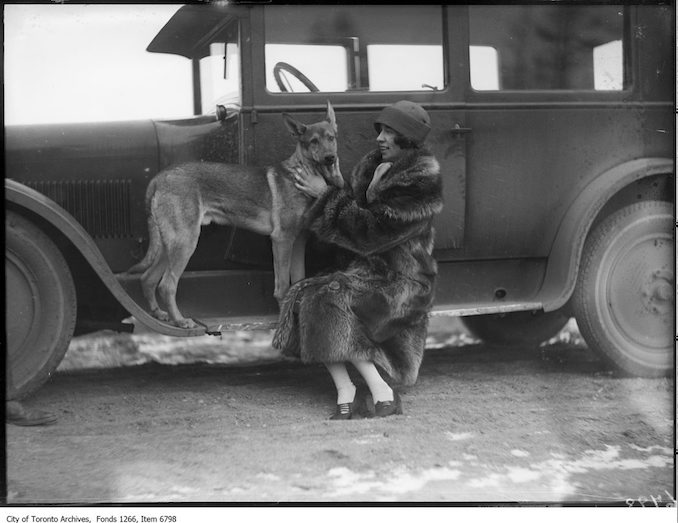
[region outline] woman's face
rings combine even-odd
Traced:
[[[382,124],[380,126],[380,132],[376,139],[382,156],[382,161],[393,161],[399,157],[404,151],[395,142],[396,132],[391,128]]]

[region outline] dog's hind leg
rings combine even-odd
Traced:
[[[307,233],[302,231],[293,243],[291,258],[290,275],[291,283],[293,284],[305,278],[305,248],[308,235]]]
[[[185,269],[197,245],[200,232],[200,226],[198,222],[196,229],[192,231],[188,231],[184,232],[185,242],[169,240],[167,247],[168,263],[158,287],[158,291],[161,299],[167,307],[172,323],[179,327],[186,328],[194,328],[198,325],[189,318],[185,318],[180,311],[176,303],[176,296],[179,280]]]

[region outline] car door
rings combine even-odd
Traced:
[[[621,104],[638,98],[638,83],[633,77],[633,59],[631,51],[630,9],[621,5],[473,5],[467,7],[469,72],[464,96],[471,135],[468,145],[469,173],[467,240],[462,256],[467,259],[544,259],[549,253],[556,230],[573,199],[600,173],[627,159],[642,156],[643,143],[638,138],[639,121],[634,110],[620,111]]]
[[[443,213],[435,219],[436,248],[441,256],[446,251],[460,248],[464,242],[466,178],[466,149],[467,127],[464,108],[461,104],[462,86],[455,68],[460,64],[463,50],[452,50],[452,38],[459,38],[460,21],[453,15],[456,8],[430,5],[281,6],[256,7],[252,14],[252,47],[252,62],[263,66],[253,68],[253,104],[250,109],[252,126],[251,162],[265,164],[279,161],[291,154],[294,145],[283,126],[281,112],[289,112],[302,121],[316,121],[324,116],[326,101],[333,103],[339,126],[339,153],[342,171],[346,177],[361,157],[376,146],[373,122],[383,107],[399,100],[406,99],[422,104],[430,113],[433,128],[427,141],[440,163],[444,182],[445,207]],[[304,84],[295,70],[313,85]]]

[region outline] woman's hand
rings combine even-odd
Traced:
[[[297,167],[294,172],[295,187],[307,196],[311,198],[317,198],[326,192],[328,188],[326,181],[320,176],[307,173],[303,168]]]

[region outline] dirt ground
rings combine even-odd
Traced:
[[[221,339],[179,340],[145,334],[88,337],[74,341],[59,371],[26,404],[58,413],[58,423],[45,427],[6,426],[8,503],[48,503],[293,502],[394,501],[435,502],[529,502],[561,504],[667,504],[675,497],[674,380],[626,378],[605,370],[571,328],[539,348],[503,351],[476,342],[454,322],[442,320],[433,323],[418,383],[402,392],[404,415],[381,419],[368,418],[339,422],[329,421],[335,396],[325,368],[281,359],[270,348],[270,333],[230,333]]]

